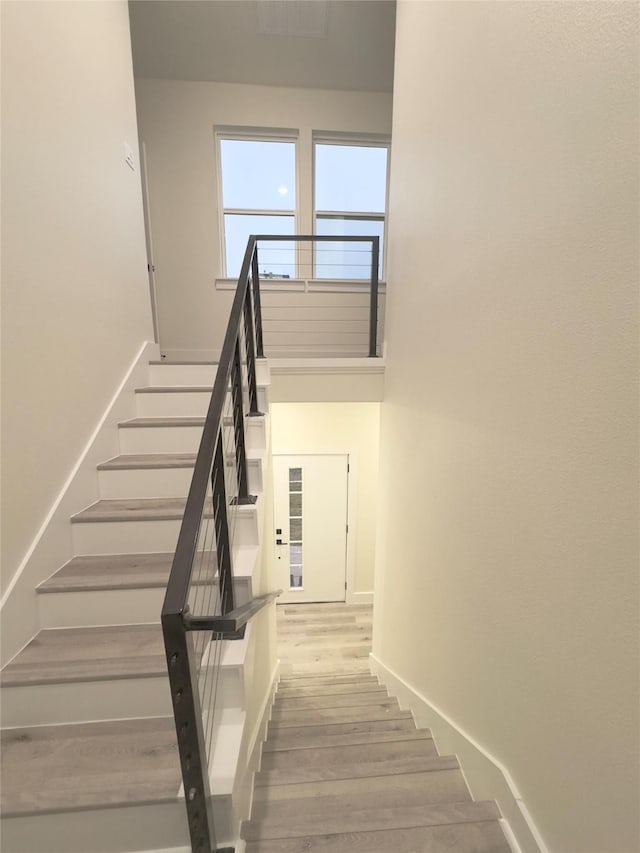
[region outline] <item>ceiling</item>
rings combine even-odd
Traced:
[[[136,77],[259,84],[278,86],[384,92],[392,92],[395,31],[395,0],[129,0],[134,73]]]

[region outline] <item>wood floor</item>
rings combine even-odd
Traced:
[[[277,610],[278,640],[278,655],[281,661],[281,676],[322,674],[347,675],[355,673],[369,674],[369,656],[371,649],[372,627],[372,609],[371,605],[319,604],[301,605],[278,605]]]
[[[243,824],[242,835],[246,842],[246,853],[481,853],[510,853],[503,831],[495,802],[473,802],[455,756],[440,756],[429,730],[417,730],[412,718],[368,671],[368,656],[371,645],[371,608],[340,605],[283,605],[278,608],[278,649],[281,662],[281,678],[255,784],[251,819]]]

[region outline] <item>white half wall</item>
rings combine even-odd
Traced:
[[[6,589],[130,365],[151,334],[140,176],[136,158],[135,172],[125,162],[125,143],[138,150],[127,2],[94,2],[90,3],[2,2],[2,588]]]
[[[381,531],[376,578],[373,649],[376,659],[508,771],[546,848],[559,853],[629,853],[640,848],[638,825],[639,670],[637,373],[638,259],[639,6],[635,3],[398,2],[390,208],[390,287],[387,300],[385,398],[382,406],[379,512]],[[522,850],[531,850],[531,838],[519,837]]]
[[[380,404],[373,402],[335,403],[302,402],[298,403],[271,403],[270,408],[273,453],[348,453],[350,461],[349,488],[349,502],[355,501],[355,528],[349,531],[348,553],[353,557],[351,577],[348,569],[348,585],[347,596],[349,601],[369,601],[371,597],[357,594],[371,593],[373,589],[378,493],[378,467]]]
[[[387,94],[148,79],[135,79],[140,135],[146,146],[158,309],[160,343],[162,352],[177,360],[220,347],[234,292],[215,285],[221,274],[218,182],[215,157],[214,126],[233,126],[298,129],[298,189],[300,217],[297,230],[302,233],[311,233],[312,188],[311,184],[312,132],[318,130],[389,135],[391,126],[391,95]],[[298,340],[288,337],[282,347],[300,349]],[[268,308],[279,305],[277,293],[267,299]],[[355,353],[366,354],[366,334]],[[275,317],[268,312],[267,323],[273,325]],[[310,294],[303,304],[314,305]],[[345,304],[334,296],[332,304]],[[344,335],[336,343],[345,347]]]

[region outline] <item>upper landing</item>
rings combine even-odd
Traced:
[[[268,358],[271,380],[269,392],[270,401],[274,403],[307,402],[378,402],[383,401],[385,364],[384,358],[328,358],[304,358]]]

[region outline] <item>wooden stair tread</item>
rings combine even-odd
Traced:
[[[166,676],[166,662],[161,625],[143,624],[41,630],[14,659],[5,666],[0,674],[0,683],[3,687],[12,686],[83,681],[99,681],[117,678],[129,678]]]
[[[214,365],[218,365],[219,361],[207,360],[188,360],[186,361],[178,360],[158,359],[156,360],[150,360],[148,364],[153,365],[189,366],[198,365],[204,365],[209,366]]]
[[[4,730],[1,734],[2,756],[2,779],[1,808],[3,817],[47,812],[173,801],[177,798],[181,780],[173,718],[146,718],[140,719],[69,725],[34,727]]]
[[[142,554],[92,555],[75,557],[63,566],[53,575],[38,587],[38,592],[43,593],[66,591],[80,591],[125,588],[149,588],[166,586],[173,559],[173,553],[144,553]]]
[[[337,813],[344,810],[358,811],[392,807],[401,802],[406,805],[419,805],[423,803],[470,802],[471,798],[460,769],[415,774],[406,774],[346,780],[328,783],[309,783],[305,785],[276,787],[272,789],[259,789],[264,791],[277,790],[279,795],[276,799],[265,797],[254,801],[251,818],[254,821],[267,819],[296,820],[301,811],[306,815]]]
[[[139,387],[135,389],[135,393],[140,394],[169,393],[207,393],[211,394],[213,385],[153,385]]]
[[[458,768],[459,764],[455,756],[419,755],[413,754],[399,759],[381,762],[367,761],[359,763],[312,766],[298,766],[259,771],[254,779],[256,787],[267,785],[297,784],[309,782],[388,775],[419,772],[428,772]]]
[[[379,684],[378,679],[367,672],[356,672],[358,673],[328,674],[323,675],[303,674],[292,676],[281,676],[278,689],[290,689],[291,687],[310,686],[314,687],[319,686],[321,690],[324,685],[334,685],[350,683],[364,684],[365,683],[372,683]]]
[[[181,520],[183,516],[187,498],[145,498],[143,499],[132,499],[100,500],[71,517],[72,523],[173,520]],[[204,517],[210,517],[210,511]]]
[[[261,786],[255,789],[253,803],[270,803],[283,800],[287,801],[304,800],[302,803],[298,802],[298,808],[306,809],[314,798],[339,797],[346,795],[357,795],[365,797],[368,793],[392,791],[396,792],[403,791],[420,792],[425,801],[462,801],[472,799],[459,767],[451,769],[400,774],[394,776],[384,775],[311,782],[286,785]],[[258,815],[257,810],[252,816]]]
[[[405,713],[403,717],[373,721],[358,720],[353,722],[329,723],[315,725],[305,725],[298,727],[272,728],[265,743],[265,749],[271,744],[289,741],[293,742],[311,739],[315,737],[334,736],[375,732],[379,733],[395,731],[399,732],[416,731],[416,726],[410,714]]]
[[[271,738],[263,745],[263,754],[286,750],[303,749],[366,744],[374,741],[378,743],[406,740],[410,741],[421,740],[433,740],[429,730],[413,730],[391,729],[387,731],[352,731],[342,734],[330,734],[307,736],[299,736],[294,739],[290,739],[279,737]],[[285,733],[290,730],[284,728]]]
[[[325,833],[329,821],[333,832],[342,833],[412,827],[495,820],[501,817],[495,802],[476,802],[417,804],[405,805],[401,795],[398,802],[384,807],[356,810],[334,808],[328,812],[307,813],[301,808],[297,819],[284,819],[267,817],[258,821],[248,821],[243,824],[241,837],[246,840],[257,840],[261,838],[282,838]]]
[[[330,765],[335,768],[341,765],[360,764],[376,762],[391,762],[400,760],[406,757],[422,756],[434,757],[438,754],[432,739],[415,739],[378,742],[372,739],[362,744],[352,744],[317,748],[281,750],[262,754],[261,770],[266,771],[288,768],[319,767]]]
[[[362,706],[328,709],[319,709],[311,711],[298,711],[292,718],[280,718],[276,720],[272,719],[269,724],[269,731],[276,729],[283,729],[290,726],[297,727],[305,725],[310,725],[314,726],[335,723],[347,723],[394,719],[412,719],[410,711],[401,711],[397,707],[380,705],[382,706]]]
[[[422,827],[398,828],[387,830],[350,832],[346,834],[334,833],[299,837],[288,839],[268,839],[247,843],[244,853],[346,853],[423,853],[512,853],[498,820]]]
[[[204,416],[193,416],[169,417],[166,416],[162,417],[137,417],[119,423],[118,428],[126,428],[171,427],[199,427],[204,426],[205,419]]]
[[[98,465],[98,470],[125,470],[148,469],[187,468],[195,467],[196,453],[158,453],[156,454],[126,454],[120,455]]]
[[[357,691],[345,693],[333,693],[326,696],[315,695],[296,697],[277,697],[273,707],[273,719],[300,710],[309,710],[327,708],[348,707],[373,704],[396,705],[397,700],[388,696],[386,689],[381,688],[367,691]]]
[[[317,696],[322,696],[339,695],[353,693],[362,693],[375,692],[378,688],[383,689],[375,679],[371,681],[363,681],[359,683],[349,682],[334,684],[327,684],[314,686],[288,687],[282,687],[278,689],[276,700],[285,700],[305,698]]]

